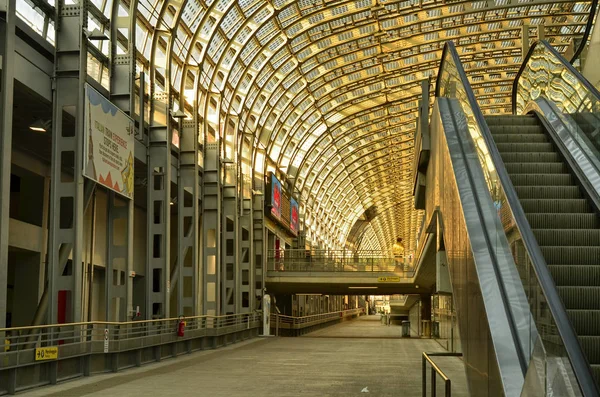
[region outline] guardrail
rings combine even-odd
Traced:
[[[381,251],[339,251],[281,250],[269,250],[267,254],[267,270],[272,271],[323,272],[378,272],[395,273],[406,278],[414,277],[413,259],[411,254],[403,257],[393,257],[383,255]]]
[[[262,323],[261,312],[248,313],[220,316],[197,316],[184,318],[185,326],[183,336],[178,335],[178,326],[181,318],[174,318],[127,322],[86,322],[0,329],[0,335],[4,335],[4,349],[0,353],[0,394],[6,393],[13,394],[18,391],[45,384],[54,384],[62,380],[82,376],[87,376],[93,373],[119,370],[202,349],[213,348],[256,336]]]
[[[354,251],[344,250],[317,250],[289,249],[287,250],[268,250],[267,255],[267,270],[276,271],[343,272],[355,272],[359,271],[368,272],[408,273],[412,272],[413,252],[406,252],[404,256],[395,257],[388,252],[365,250]]]
[[[356,309],[352,309],[319,314],[299,317],[276,314],[271,314],[271,323],[276,329],[275,335],[279,336],[279,330],[302,330],[308,328],[317,326],[326,323],[346,318],[360,315],[365,313],[364,308],[358,308]]]
[[[437,387],[436,376],[439,375],[444,382],[444,397],[451,397],[451,381],[437,365],[433,361],[431,358],[436,356],[443,357],[461,357],[463,353],[452,353],[448,352],[438,353],[427,353],[423,352],[422,361],[422,397],[426,397],[427,387],[427,363],[431,364],[431,397],[436,397]]]

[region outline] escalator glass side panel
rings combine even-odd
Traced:
[[[549,122],[559,122],[561,127],[566,129],[571,138],[576,142],[598,170],[600,170],[600,92],[590,83],[546,41],[539,41],[534,44],[528,53],[514,82],[513,89],[513,114],[523,114],[536,110],[545,115]]]
[[[451,43],[447,43],[444,52],[443,59],[436,86],[436,96],[452,98],[459,102],[465,117],[469,136],[472,141],[490,193],[503,226],[503,235],[493,239],[498,242],[508,240],[512,248],[514,261],[530,308],[531,320],[528,324],[519,324],[519,333],[525,327],[530,330],[531,339],[529,343],[520,337],[523,349],[527,351],[531,359],[525,383],[541,385],[546,392],[554,390],[565,390],[564,396],[576,395],[594,396],[598,394],[590,369],[566,312],[535,236],[532,231],[516,192],[486,121],[478,106],[455,49]],[[499,117],[496,121],[527,129],[533,118],[517,120],[515,116],[507,116],[503,121]],[[527,155],[527,152],[515,155]],[[535,156],[529,156],[532,162]]]

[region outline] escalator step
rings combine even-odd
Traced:
[[[521,199],[581,199],[582,195],[578,186],[515,186],[515,190],[520,200]]]
[[[554,213],[550,214],[536,213],[528,213],[526,216],[532,229],[538,229],[548,228],[552,229],[562,227],[572,229],[578,228],[585,229],[589,229],[599,227],[600,223],[596,214],[594,213],[568,213],[558,214]]]
[[[590,364],[590,365],[592,372],[593,375],[596,380],[596,384],[597,383],[600,378],[600,365],[598,364]]]
[[[514,186],[564,186],[575,185],[571,174],[511,174],[510,178]]]
[[[597,335],[600,331],[600,310],[567,310],[567,314],[576,332],[579,336],[588,335]]]
[[[564,304],[566,309],[595,310],[600,310],[600,287],[592,286],[558,286],[557,290]]]
[[[593,286],[600,285],[600,265],[596,264],[592,265],[559,265],[548,265],[548,269],[549,269],[557,286]],[[600,332],[600,327],[597,331]]]
[[[561,162],[550,162],[534,163],[531,162],[527,163],[509,163],[505,165],[508,173],[511,174],[520,174],[529,173],[538,174],[542,173],[551,174],[555,174],[568,172],[567,167]]]
[[[484,117],[488,126],[499,125],[539,125],[538,119],[534,116],[524,115],[526,116],[504,115],[496,115],[492,116]]]
[[[592,247],[588,246],[583,247],[561,246],[542,246],[540,248],[545,259],[548,265],[597,265],[600,257],[600,247],[596,246]]]
[[[538,242],[539,246],[600,246],[600,229],[532,229],[533,232]]]
[[[488,127],[492,135],[495,137],[499,135],[516,135],[514,136],[523,135],[530,135],[545,136],[543,128],[539,125],[529,125],[525,126],[521,125],[496,125]]]
[[[557,152],[542,152],[534,153],[512,152],[505,152],[500,154],[505,164],[510,163],[523,163],[558,162],[562,160]]]
[[[522,209],[527,213],[589,213],[591,210],[587,200],[583,199],[521,199]]]
[[[588,336],[580,336],[578,337],[580,345],[590,364],[600,364],[600,336],[586,335]]]
[[[500,134],[494,133],[493,136],[495,142],[498,143],[545,143],[549,142],[548,138],[545,134],[539,133],[541,134]]]
[[[527,153],[554,152],[555,149],[552,143],[549,142],[545,143],[500,143],[496,144],[497,148],[500,153],[506,152],[511,153],[525,152]]]

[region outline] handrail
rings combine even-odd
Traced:
[[[427,382],[426,369],[427,362],[429,362],[432,368],[431,369],[431,396],[435,397],[436,395],[437,384],[436,379],[436,374],[440,376],[444,382],[445,386],[445,397],[451,397],[451,381],[439,367],[435,364],[431,358],[435,356],[444,357],[462,357],[462,353],[441,352],[439,353],[427,353],[423,352],[422,359],[422,397],[426,397]]]
[[[502,186],[508,184],[512,187],[510,180],[506,171],[502,160],[491,137],[489,129],[472,90],[469,82],[454,44],[452,41],[447,41],[443,50],[440,67],[436,81],[436,97],[440,96],[441,79],[443,75],[444,60],[448,54],[452,57],[469,103],[471,109],[489,150],[501,180]],[[500,292],[503,298],[501,303],[507,308],[506,312],[511,320],[509,327],[516,340],[520,342],[516,328],[516,322],[513,316],[513,311],[508,307],[509,298],[503,282],[499,282]],[[527,361],[523,346],[519,343],[517,347],[517,353],[524,373],[527,367]],[[500,271],[494,256],[492,255],[493,267],[497,277],[500,278]],[[483,234],[488,246],[492,245],[489,235]],[[514,199],[518,202],[516,194],[513,189]],[[478,202],[478,198],[476,195],[473,199]]]
[[[447,50],[451,52],[467,94],[468,99],[500,181],[514,218],[516,226],[520,233],[525,248],[529,254],[534,271],[555,323],[559,335],[563,343],[581,390],[584,396],[597,396],[598,392],[587,360],[583,352],[555,285],[544,257],[530,226],[508,173],[483,115],[473,93],[453,43],[447,41],[442,58],[443,62]],[[436,96],[439,96],[440,80],[442,73],[440,69],[436,86]],[[541,41],[544,45],[549,46],[554,53],[559,54],[547,42]],[[531,49],[523,63],[525,65],[531,54]],[[520,74],[515,78],[515,85],[520,75]],[[571,64],[567,66],[574,70]],[[516,95],[516,89],[512,95]],[[519,74],[524,67],[522,66]]]
[[[590,9],[590,13],[587,20],[585,29],[584,34],[580,43],[579,47],[578,47],[570,60],[570,64],[574,63],[581,54],[587,43],[587,41],[592,30],[593,25],[594,21],[594,16],[595,16],[598,3],[598,0],[593,0]]]
[[[529,49],[513,82],[512,97],[512,110],[513,114],[517,114],[517,99],[518,83],[523,72],[527,68],[528,62],[538,45],[542,45],[555,56],[556,59],[561,62],[566,69],[575,76],[578,80],[594,97],[600,101],[600,92],[570,63],[550,44],[545,40],[540,40],[533,43]]]
[[[37,329],[55,328],[72,326],[103,325],[113,325],[117,326],[132,325],[139,325],[145,323],[156,323],[172,321],[179,321],[180,317],[174,317],[172,318],[156,319],[135,321],[119,322],[100,321],[80,322],[72,323],[50,324],[35,326],[28,326],[4,328],[0,328],[0,332],[10,332]],[[237,317],[245,317],[253,313],[240,313],[236,314],[232,314],[217,316],[211,315],[189,316],[183,318],[186,320],[193,320],[206,318],[207,319],[215,319]]]

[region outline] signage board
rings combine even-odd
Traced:
[[[396,276],[390,276],[386,277],[378,277],[378,282],[400,282],[400,277]]]
[[[107,99],[86,83],[85,90],[84,137],[84,148],[83,175],[128,198],[133,198],[134,178],[134,123],[128,116]]]
[[[50,360],[54,360],[58,359],[58,347],[56,346],[49,346],[51,347],[46,347],[36,348],[35,351],[35,361]]]
[[[297,235],[298,231],[299,217],[299,211],[298,204],[294,198],[290,198],[290,230],[292,233]]]
[[[271,186],[270,195],[270,199],[271,213],[277,220],[281,219],[282,194],[282,187],[280,181],[276,178],[274,174],[270,174],[270,188]]]

